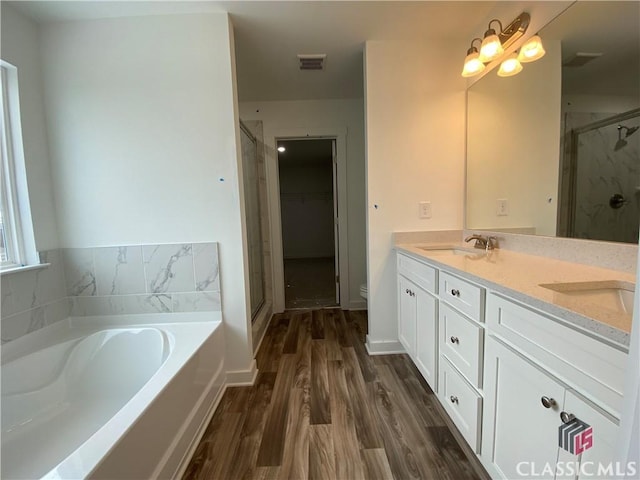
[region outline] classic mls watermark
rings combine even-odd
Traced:
[[[639,471],[637,463],[632,461],[627,463],[615,462],[604,463],[578,459],[574,461],[559,461],[555,463],[538,463],[530,461],[519,462],[516,466],[517,473],[522,477],[532,478],[539,477],[551,477],[578,476],[582,478],[596,477],[603,478],[623,478],[636,479]],[[594,446],[593,430],[591,426],[572,415],[562,413],[567,416],[559,427],[558,432],[558,441],[559,447],[572,454],[578,456]]]
[[[555,463],[546,463],[542,464],[529,461],[521,461],[516,466],[517,475],[528,478],[543,477],[566,476],[574,476],[578,475],[581,478],[595,477],[602,478],[625,478],[633,479],[637,478],[639,470],[636,462],[621,463],[622,462],[611,462],[607,463],[588,461],[559,461]]]
[[[579,455],[593,446],[593,428],[584,422],[574,417],[567,422],[560,425],[558,432],[559,447],[575,455]]]

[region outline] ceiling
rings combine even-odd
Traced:
[[[543,39],[556,39],[561,41],[563,62],[578,52],[589,53],[602,53],[602,56],[580,67],[564,67],[562,71],[563,94],[611,95],[640,97],[640,1],[586,1],[574,4],[562,15],[552,22],[540,32]]]
[[[479,34],[483,20],[498,2],[494,1],[288,1],[281,2],[263,1],[144,1],[138,2],[78,1],[18,1],[9,3],[39,23],[158,14],[192,13],[229,11],[234,26],[239,100],[244,101],[363,98],[363,68],[362,57],[364,42],[368,40],[402,40],[420,42],[432,41],[462,43]],[[299,71],[296,56],[300,53],[327,53],[326,68],[322,71]],[[462,60],[465,50],[459,52]]]

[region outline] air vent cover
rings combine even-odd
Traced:
[[[298,54],[299,66],[300,70],[324,70],[324,63],[326,58],[326,54]]]
[[[578,52],[563,62],[563,66],[568,67],[579,67],[584,65],[589,62],[598,58],[604,54],[600,53],[590,53]]]

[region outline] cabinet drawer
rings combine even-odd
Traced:
[[[439,286],[440,298],[467,315],[471,318],[477,321],[483,321],[484,313],[484,289],[478,286],[445,272],[440,272]]]
[[[445,304],[441,304],[439,314],[439,324],[440,336],[439,340],[440,352],[447,356],[448,360],[462,372],[465,377],[477,388],[481,388],[483,330],[481,326],[469,320],[459,313]]]
[[[482,400],[478,393],[469,385],[448,361],[445,357],[441,357],[439,375],[439,385],[440,399],[445,409],[465,439],[474,451],[479,454],[479,433],[480,429]]]
[[[619,418],[624,386],[624,374],[627,358],[626,353],[577,329],[577,327],[571,327],[559,320],[528,308],[495,294],[491,293],[487,300],[487,326],[492,334],[498,335],[541,364],[564,382],[588,393],[588,397],[605,408]]]
[[[397,263],[399,273],[406,276],[419,286],[425,290],[432,293],[437,293],[437,273],[436,269],[429,266],[402,254],[398,254]]]

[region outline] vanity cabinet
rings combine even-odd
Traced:
[[[483,425],[482,455],[492,477],[509,479],[527,477],[533,477],[546,479],[575,478],[580,469],[581,462],[596,462],[588,471],[584,466],[587,475],[594,474],[591,478],[597,478],[598,460],[607,466],[613,459],[613,446],[616,436],[617,424],[612,417],[571,389],[548,372],[531,362],[520,353],[495,338],[490,337],[487,342],[485,361],[486,383],[485,396],[486,402]],[[592,427],[593,446],[578,456],[559,448],[559,429],[563,422],[560,416],[562,412],[573,416]]]
[[[621,406],[627,354],[624,348],[592,332],[576,326],[485,285],[477,277],[466,279],[463,272],[426,259],[421,261],[398,251],[399,338],[419,370],[435,392],[445,411],[493,478],[536,478],[571,479],[611,477],[615,443]],[[592,427],[593,445],[577,456],[559,446],[559,428],[564,425],[561,415],[564,411],[568,422],[574,417]]]
[[[439,398],[443,406],[474,452],[479,453],[483,397],[480,391],[482,384],[484,331],[483,327],[485,290],[481,287],[442,270],[439,273],[439,372]]]
[[[419,287],[405,277],[400,275],[398,279],[398,302],[399,308],[398,331],[398,339],[403,346],[410,357],[414,358],[416,353],[417,331],[416,325],[417,319],[417,298]]]
[[[398,254],[398,305],[399,309],[398,326],[398,338],[424,378],[433,390],[437,392],[437,357],[438,353],[437,342],[437,303],[435,292],[437,287],[436,278],[437,273],[435,269],[403,255]]]

